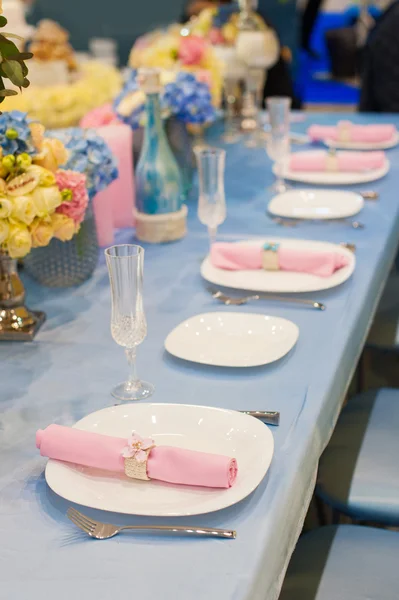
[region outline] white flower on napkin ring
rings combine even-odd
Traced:
[[[128,438],[127,445],[123,448],[122,453],[123,458],[135,458],[136,461],[140,463],[144,463],[147,459],[149,451],[155,447],[154,441],[150,438],[143,438],[139,435],[137,433],[133,432],[131,437]]]

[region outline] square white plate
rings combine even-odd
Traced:
[[[278,360],[288,353],[296,344],[299,334],[299,329],[295,324],[286,319],[258,314],[223,312],[201,314],[193,317],[178,325],[166,338],[165,347],[168,352],[182,359],[209,365],[228,367],[253,367],[267,364]]]
[[[72,502],[97,509],[128,514],[152,516],[186,516],[206,513],[222,509],[237,503],[255,490],[265,476],[272,458],[274,446],[273,436],[265,424],[255,418],[238,412],[209,407],[171,404],[121,404],[98,411],[87,416],[74,425],[79,429],[127,439],[133,430],[145,437],[152,437],[157,445],[167,445],[235,457],[238,465],[238,477],[230,489],[218,489],[170,484],[155,480],[147,481],[132,480],[121,474],[107,472],[49,459],[45,473],[46,481],[53,491]]]
[[[362,196],[353,192],[327,189],[301,189],[303,190],[292,189],[278,195],[273,198],[269,204],[268,209],[269,213],[282,217],[298,219],[312,219],[319,220],[347,218],[356,214],[364,207],[364,200]]]

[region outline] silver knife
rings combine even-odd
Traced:
[[[263,421],[267,424],[275,426],[278,426],[280,422],[280,413],[275,411],[238,411],[240,412],[259,419]]]

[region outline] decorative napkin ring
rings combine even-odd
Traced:
[[[334,172],[338,171],[338,158],[335,149],[330,149],[327,154],[326,159],[326,170],[329,172]]]
[[[262,250],[262,269],[269,271],[278,271],[279,269],[278,255],[279,243],[265,243]]]
[[[131,437],[128,439],[127,446],[124,447],[121,454],[125,460],[124,465],[125,474],[131,478],[143,480],[150,480],[147,474],[147,465],[148,457],[151,451],[155,446],[154,441],[149,438],[142,438],[137,433],[133,432]]]
[[[340,121],[337,126],[338,130],[338,137],[339,141],[344,142],[346,143],[351,141],[351,129],[352,125],[350,121]]]

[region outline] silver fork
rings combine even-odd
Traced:
[[[88,517],[71,506],[67,512],[68,518],[79,528],[85,533],[91,537],[97,539],[108,539],[115,536],[124,530],[141,531],[169,532],[176,534],[184,534],[191,537],[210,537],[228,539],[236,539],[236,531],[232,530],[195,527],[153,525],[117,526],[96,521]]]
[[[226,305],[240,306],[249,302],[264,299],[275,300],[290,303],[305,305],[322,311],[326,309],[325,305],[319,302],[301,298],[296,298],[267,294],[258,294],[241,297],[232,297],[225,294],[219,290],[215,290],[209,289],[209,291],[212,295],[212,297]]]
[[[338,223],[347,224],[354,229],[364,229],[365,227],[364,223],[357,221],[349,221],[346,219],[318,219],[298,219],[282,217],[277,217],[273,216],[272,219],[276,224],[281,225],[287,227],[295,227],[301,224],[325,224]]]

